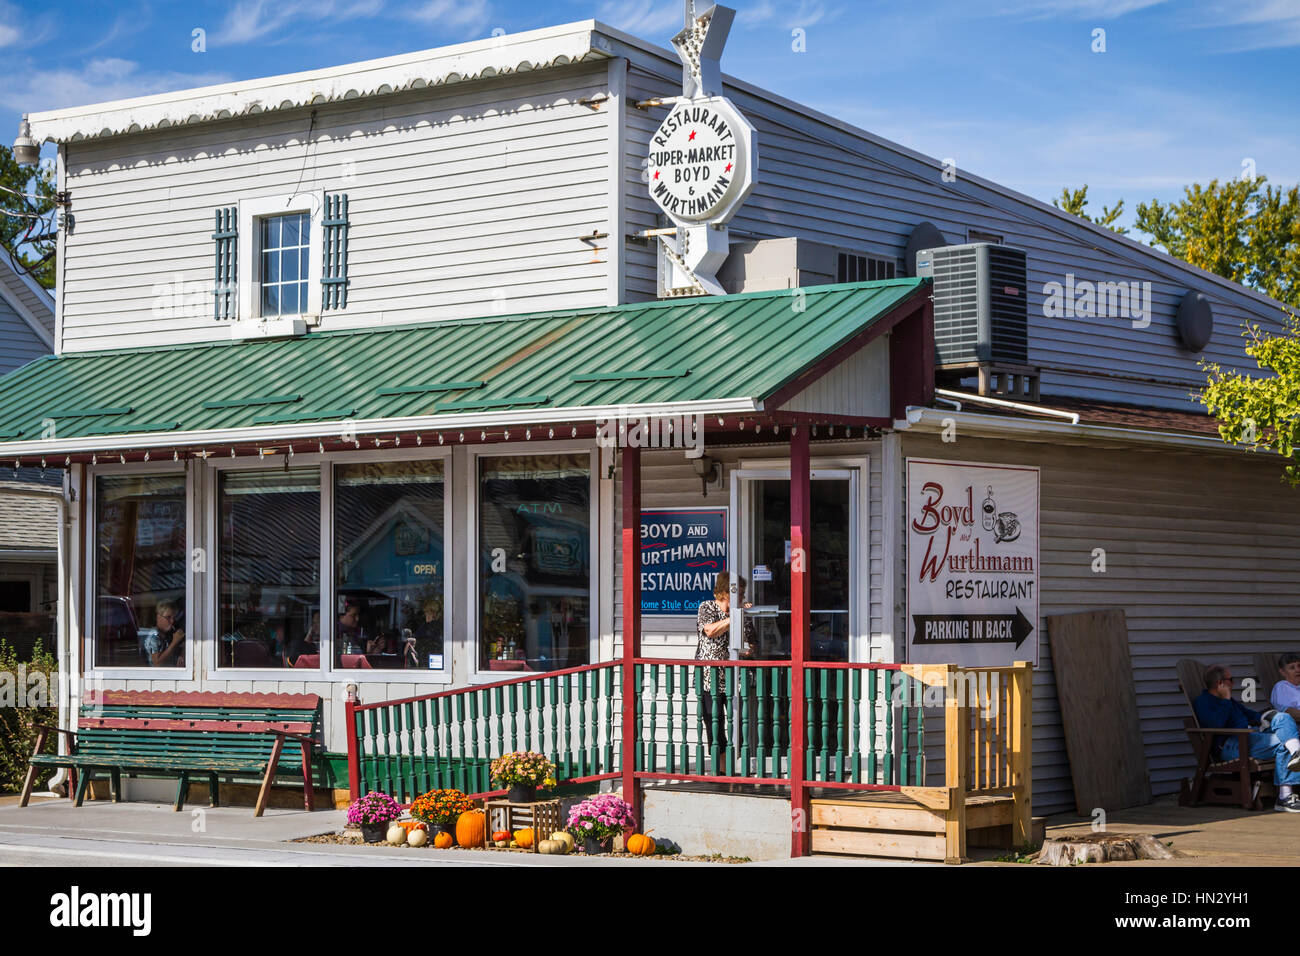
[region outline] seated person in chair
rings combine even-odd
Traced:
[[[1280,678],[1272,689],[1270,701],[1274,709],[1288,714],[1294,719],[1300,722],[1300,653],[1289,652],[1283,654],[1278,660],[1278,671]]]
[[[1300,814],[1300,795],[1293,791],[1300,783],[1300,743],[1295,719],[1283,711],[1269,710],[1262,714],[1246,707],[1232,698],[1232,675],[1226,665],[1216,664],[1206,668],[1204,679],[1206,688],[1192,704],[1200,726],[1205,729],[1238,728],[1255,730],[1249,736],[1249,755],[1256,760],[1274,762],[1275,782],[1280,789],[1275,809]],[[1228,761],[1235,760],[1239,754],[1238,738],[1232,736],[1218,743],[1218,759]]]

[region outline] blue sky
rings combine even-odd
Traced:
[[[1126,197],[1126,221],[1137,200],[1177,198],[1186,183],[1239,176],[1248,159],[1274,183],[1289,185],[1300,179],[1300,85],[1294,74],[1300,47],[1300,0],[1018,0],[849,3],[832,0],[731,0],[739,14],[722,62],[726,71],[898,142],[1047,201],[1068,185],[1089,184],[1093,208]],[[665,46],[682,21],[681,0],[243,0],[233,3],[0,1],[0,58],[6,79],[0,90],[0,135],[10,142],[21,113],[339,64],[487,36],[496,28],[511,32],[594,17]],[[194,29],[206,31],[206,52],[191,50]],[[805,51],[795,51],[794,30],[803,30]]]

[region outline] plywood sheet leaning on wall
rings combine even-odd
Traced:
[[[1152,799],[1140,729],[1124,611],[1119,608],[1046,616],[1056,686],[1079,815],[1091,816],[1097,807],[1108,813],[1126,807],[1150,803]]]

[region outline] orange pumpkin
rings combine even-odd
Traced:
[[[645,856],[655,855],[656,845],[653,839],[649,836],[647,830],[647,834],[633,833],[625,842],[626,848],[632,855]]]
[[[426,824],[419,821],[409,820],[407,821],[398,821],[398,825],[400,826],[409,833],[414,830],[427,830]]]
[[[455,840],[462,847],[481,847],[485,845],[486,829],[486,822],[483,810],[475,809],[461,814],[457,820],[455,831]]]
[[[452,835],[445,831],[441,831],[434,837],[434,847],[440,849],[446,849],[452,847],[454,843]]]
[[[527,849],[531,849],[534,841],[534,832],[532,828],[526,828],[515,832],[514,837],[516,843],[521,847]]]
[[[503,830],[499,830],[494,832],[493,833],[491,839],[495,842],[505,841],[508,842],[511,838],[509,831]]]

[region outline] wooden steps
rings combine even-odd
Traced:
[[[946,807],[929,805],[904,793],[885,792],[811,800],[812,852],[865,857],[957,862],[948,856],[947,829],[949,821]],[[975,831],[997,828],[992,833],[1009,832],[1013,817],[1014,804],[1011,796],[967,796],[965,803],[965,821],[967,833],[975,837]]]

